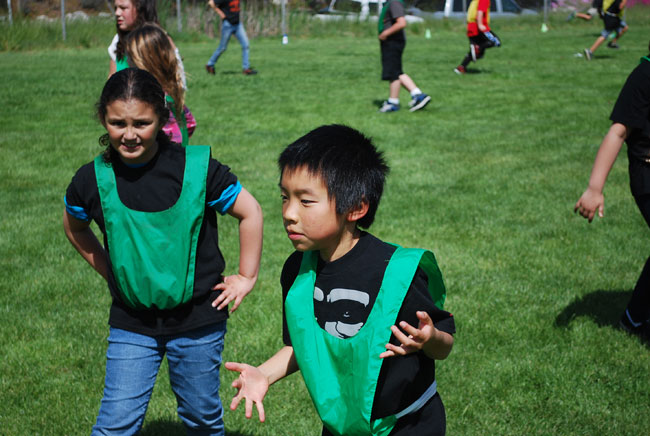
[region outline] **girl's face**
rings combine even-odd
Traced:
[[[122,161],[127,164],[143,164],[149,162],[155,155],[158,149],[156,138],[157,134],[161,127],[159,118],[150,104],[134,99],[129,100],[115,100],[106,106],[106,114],[103,124],[108,132],[110,144],[119,154]]]
[[[127,32],[132,30],[135,25],[136,20],[137,16],[137,12],[131,0],[115,0],[115,12],[116,22],[119,29]]]

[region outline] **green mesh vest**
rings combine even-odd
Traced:
[[[205,206],[207,172],[211,148],[204,146],[185,147],[186,159],[182,189],[178,200],[168,209],[157,212],[146,212],[129,209],[121,201],[117,190],[115,176],[112,166],[104,162],[100,155],[95,159],[94,165],[105,223],[106,236],[113,273],[123,301],[131,307],[141,309],[156,307],[160,309],[171,309],[190,300],[193,296],[196,249]]]
[[[336,435],[355,436],[387,436],[393,428],[398,418],[417,409],[410,407],[395,415],[371,421],[371,413],[382,360],[377,356],[384,351],[392,333],[390,327],[394,324],[418,265],[427,273],[430,293],[436,306],[442,309],[446,294],[442,277],[432,253],[421,249],[407,249],[398,247],[388,263],[378,295],[366,322],[355,336],[345,339],[334,337],[321,328],[314,317],[313,297],[318,257],[318,252],[304,252],[298,275],[288,293],[285,303],[286,318],[292,344],[298,365],[319,416],[329,431]],[[427,392],[430,398],[435,392],[435,382]]]

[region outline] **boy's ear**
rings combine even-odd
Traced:
[[[367,213],[369,209],[369,204],[367,200],[363,199],[360,204],[352,208],[348,213],[346,217],[349,222],[355,222],[364,217]]]

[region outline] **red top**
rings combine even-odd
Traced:
[[[472,0],[468,8],[467,21],[467,37],[477,36],[480,32],[478,27],[477,20],[478,11],[482,11],[483,15],[482,24],[484,24],[487,29],[486,31],[490,30],[489,24],[489,20],[490,0]],[[476,6],[475,3],[479,3]]]

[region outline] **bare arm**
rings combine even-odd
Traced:
[[[482,10],[478,10],[476,19],[477,21],[477,25],[480,32],[486,32],[487,28],[483,23],[484,19],[484,13]]]
[[[619,123],[613,123],[603,140],[597,153],[587,188],[575,205],[574,212],[578,212],[591,223],[597,211],[599,217],[603,218],[604,204],[603,188],[609,173],[628,134],[626,126]]]
[[[221,289],[223,291],[211,305],[220,309],[227,306],[230,302],[234,301],[231,311],[235,311],[243,299],[253,288],[257,280],[259,269],[262,247],[263,225],[263,218],[261,208],[256,200],[249,192],[242,188],[233,206],[229,209],[228,214],[239,220],[239,242],[240,246],[239,259],[239,274],[225,277],[223,282],[216,285],[213,290]]]
[[[109,73],[108,77],[110,78],[116,71],[116,62],[112,59],[110,59],[109,66]]]
[[[406,22],[405,17],[401,16],[403,17],[398,17],[393,25],[383,31],[379,35],[379,39],[383,41],[387,39],[391,35],[400,31],[406,27]]]
[[[254,367],[246,364],[231,362],[225,362],[226,369],[239,372],[240,376],[231,385],[238,390],[230,405],[231,410],[235,410],[238,406],[242,399],[245,399],[245,415],[249,420],[252,416],[252,407],[255,403],[261,423],[265,421],[265,414],[263,406],[263,400],[267,392],[270,385],[295,372],[299,369],[296,361],[294,352],[292,346],[285,346],[269,359],[258,367]]]
[[[78,220],[72,216],[64,209],[63,220],[63,224],[65,233],[70,242],[79,253],[104,279],[108,280],[108,265],[106,252],[91,229],[89,223],[84,221]]]
[[[208,5],[220,16],[221,20],[224,20],[225,18],[226,17],[224,12],[218,7],[216,5],[213,0],[209,0]]]
[[[449,356],[452,349],[454,341],[453,336],[440,330],[436,329],[432,321],[427,312],[419,310],[416,314],[419,321],[418,329],[403,321],[397,326],[392,326],[391,330],[400,343],[400,345],[396,346],[390,343],[386,344],[386,351],[380,354],[379,358],[384,358],[399,355],[405,355],[422,350],[429,358],[437,360],[442,360]]]

